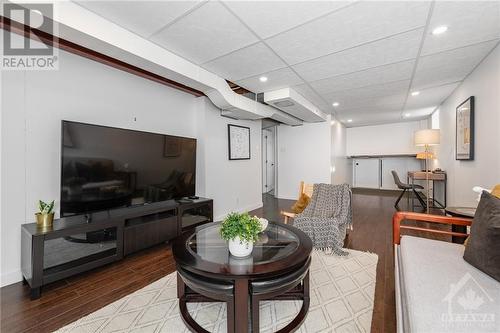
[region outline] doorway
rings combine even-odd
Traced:
[[[271,127],[265,128],[262,131],[262,192],[267,194],[274,195],[276,191],[276,125]]]

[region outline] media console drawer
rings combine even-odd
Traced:
[[[135,222],[127,226],[127,222],[124,231],[124,255],[132,253],[167,241],[177,236],[179,230],[177,217],[176,215],[152,220],[147,220],[142,223]]]

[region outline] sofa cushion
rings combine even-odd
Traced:
[[[500,331],[500,283],[469,264],[462,258],[464,249],[463,245],[409,236],[402,236],[399,252],[399,278],[404,289],[401,295],[405,298],[402,303],[406,307],[403,311],[406,324],[405,331],[414,332],[460,332],[489,331],[496,332]],[[456,317],[462,315],[469,315],[469,312],[483,314],[492,314],[495,320],[491,322],[457,322]],[[476,309],[471,309],[471,304]]]
[[[464,254],[464,260],[489,275],[500,282],[500,199],[492,195],[485,191],[483,191],[471,228],[470,236]]]

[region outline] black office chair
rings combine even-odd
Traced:
[[[396,184],[399,189],[403,190],[402,192],[396,201],[394,206],[397,210],[398,208],[398,204],[401,199],[406,192],[408,190],[412,190],[422,206],[422,207],[426,208],[426,204],[422,197],[420,195],[416,190],[417,189],[424,189],[424,187],[420,185],[403,183],[400,179],[396,171],[392,170],[391,172],[393,176],[395,184]]]

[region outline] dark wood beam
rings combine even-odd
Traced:
[[[186,92],[198,97],[205,94],[200,91],[167,78],[117,59],[61,38],[57,37],[45,32],[17,22],[0,15],[0,28],[20,35],[30,39],[39,40],[46,44],[60,49],[86,58],[109,66],[126,72],[170,87]]]

